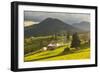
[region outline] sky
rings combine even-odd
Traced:
[[[47,12],[33,11],[24,11],[24,20],[27,22],[31,22],[29,21],[33,22],[34,25],[36,21],[36,23],[38,23],[46,19],[47,18],[56,18],[63,21],[64,22],[69,24],[78,23],[83,21],[87,21],[90,22],[90,14],[76,13],[72,13],[58,12]]]

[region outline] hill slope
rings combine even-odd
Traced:
[[[58,48],[54,50],[50,51],[49,50],[47,51],[40,52],[35,54],[31,54],[27,56],[24,57],[24,61],[26,62],[37,61],[47,61],[60,60],[74,60],[85,59],[89,59],[90,57],[90,48],[86,47],[88,48],[81,49],[76,51],[71,51],[67,53],[63,54],[62,54],[66,46],[65,46]]]

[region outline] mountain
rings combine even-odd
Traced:
[[[81,29],[85,31],[90,31],[90,23],[85,21],[83,21],[79,23],[75,23],[71,26],[73,26],[77,28]]]
[[[29,27],[24,27],[24,32],[25,36],[35,36],[48,35],[52,35],[52,34],[66,31],[75,32],[79,32],[83,30],[77,29],[77,28],[70,25],[66,23],[65,23],[62,21],[58,19],[50,18],[48,18],[42,21],[38,24],[33,25]]]

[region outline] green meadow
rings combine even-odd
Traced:
[[[84,34],[82,33],[83,34],[78,34],[79,38],[81,42],[80,41],[80,46],[78,48],[74,47],[76,48],[72,47],[74,48],[71,47],[72,40],[72,36],[71,34],[68,38],[64,36],[55,36],[57,37],[53,36],[47,36],[35,37],[31,37],[25,38],[24,43],[24,62],[44,61],[48,61],[63,60],[75,60],[86,59],[90,59],[90,50],[91,52],[90,48],[90,44],[88,40],[90,39],[85,36],[89,34],[85,33]],[[54,46],[52,50],[47,47],[48,45],[51,41],[52,40],[56,43],[60,44],[60,46],[55,47]],[[48,48],[45,50],[44,51],[43,47],[44,47]],[[68,39],[65,39],[66,38]]]

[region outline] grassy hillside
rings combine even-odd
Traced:
[[[32,61],[48,61],[52,60],[50,61],[57,60],[71,60],[84,59],[89,59],[90,57],[90,48],[80,49],[81,50],[70,49],[69,51],[64,49],[67,49],[66,46],[61,46],[63,47],[60,47],[54,50],[50,50],[41,52],[34,54],[32,54],[25,56],[24,60],[25,62]]]
[[[81,51],[80,50],[71,54],[68,54],[60,56],[55,57],[42,60],[43,61],[56,60],[75,60],[79,59],[77,60],[82,59],[89,59],[90,57],[90,49],[88,48],[86,49],[85,49]]]
[[[77,47],[72,48],[71,45],[72,39],[72,35],[69,36],[69,39],[67,39],[67,36],[63,34],[64,35],[60,34],[60,35],[57,34],[49,36],[45,36],[35,37],[25,38],[24,41],[24,60],[25,62],[38,61],[46,61],[61,60],[70,60],[85,59],[89,59],[90,57],[90,42],[89,33],[82,33],[78,34],[80,40],[80,44],[77,49]],[[55,49],[52,50],[48,49],[48,43],[49,44],[51,43],[56,43],[61,45],[53,48]],[[47,50],[43,50],[44,46],[45,48],[46,46]]]

